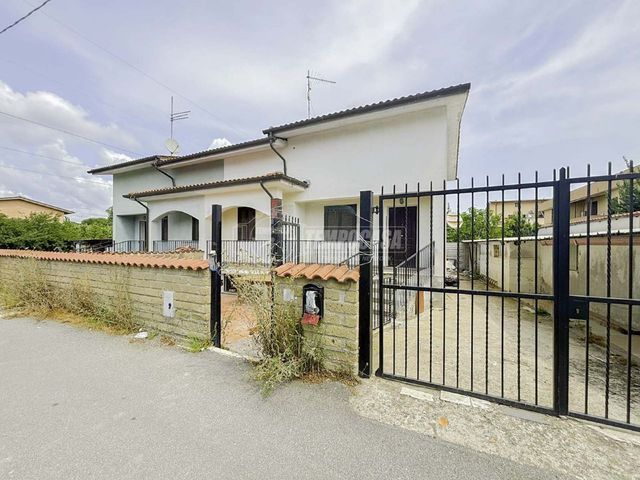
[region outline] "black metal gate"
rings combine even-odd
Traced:
[[[640,199],[640,175],[630,167],[620,174],[612,174],[610,164],[608,174],[571,178],[564,167],[549,180],[522,182],[519,174],[517,183],[491,185],[487,176],[483,185],[447,187],[410,190],[406,184],[403,191],[381,192],[378,204],[379,235],[376,262],[376,308],[377,376],[425,385],[545,413],[580,417],[640,431],[640,310],[640,293],[636,253]],[[398,235],[398,224],[406,225],[410,232]],[[455,243],[455,259],[445,245]],[[387,298],[394,298],[391,316]],[[405,211],[405,223],[395,220]],[[386,326],[380,319],[391,318]]]

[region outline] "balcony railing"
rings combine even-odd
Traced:
[[[146,245],[146,241],[142,240],[127,240],[125,241],[115,242],[109,247],[104,251],[119,253],[139,252],[143,252],[147,250]]]
[[[270,240],[254,240],[250,241],[228,240],[222,240],[222,264],[237,264],[250,265],[267,266],[271,265],[271,244]],[[210,251],[210,241],[208,241],[207,251]]]
[[[153,241],[153,252],[171,252],[176,250],[180,248],[188,248],[198,250],[199,246],[199,242],[196,240],[170,240],[166,241]]]

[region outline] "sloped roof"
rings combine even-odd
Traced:
[[[363,114],[384,110],[404,105],[421,102],[441,97],[463,93],[467,93],[470,89],[470,83],[466,83],[435,90],[428,91],[412,95],[400,97],[352,108],[332,113],[301,120],[277,126],[272,126],[262,131],[266,134],[275,134],[284,131],[311,125]]]
[[[345,265],[338,266],[334,265],[312,264],[306,264],[286,263],[274,269],[277,276],[283,277],[304,278],[311,280],[317,279],[326,280],[335,280],[341,283],[349,281],[357,282],[359,279],[359,268],[351,269]]]
[[[87,173],[92,174],[104,173],[109,171],[127,167],[146,163],[150,163],[155,161],[159,161],[168,157],[161,155],[153,155],[145,157],[120,163],[118,163],[95,168],[87,171]]]
[[[307,188],[308,186],[307,182],[285,175],[279,172],[259,176],[249,177],[211,182],[172,187],[161,188],[138,192],[133,192],[123,196],[126,198],[139,198],[185,192],[193,191],[206,190],[239,185],[253,184],[257,184],[262,182],[282,180],[292,185]]]
[[[69,210],[52,205],[42,202],[37,201],[26,197],[20,196],[13,196],[11,197],[0,197],[0,201],[11,201],[18,200],[55,210],[61,212],[66,215],[69,214],[73,214],[74,212]]]
[[[39,260],[61,261],[79,263],[87,263],[141,267],[154,268],[163,268],[193,270],[204,270],[209,268],[208,262],[204,260],[169,258],[156,255],[105,253],[69,253],[40,251],[18,250],[0,249],[0,257],[32,258]]]

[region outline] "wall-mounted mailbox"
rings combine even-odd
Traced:
[[[166,317],[171,318],[175,317],[174,292],[173,291],[163,291],[163,316]]]
[[[303,309],[302,324],[317,325],[323,315],[324,309],[324,288],[314,284],[308,284],[303,287],[303,293],[302,297],[303,305]]]

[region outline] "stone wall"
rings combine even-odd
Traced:
[[[88,286],[98,295],[112,299],[123,297],[117,293],[125,291],[135,320],[147,328],[182,337],[197,336],[202,338],[209,337],[210,293],[210,275],[205,262],[195,265],[193,260],[173,260],[170,266],[154,266],[151,260],[148,266],[132,265],[123,260],[121,264],[107,264],[94,261],[90,263],[77,260],[83,254],[68,254],[73,261],[63,259],[65,254],[58,254],[59,260],[13,256],[4,251],[0,258],[0,283],[11,282],[20,271],[35,264],[50,283],[64,287],[72,285],[75,281]],[[174,291],[175,317],[163,317],[163,291]],[[189,262],[188,267],[181,267],[181,262]],[[104,255],[105,261],[116,256]],[[94,255],[88,258],[102,257]],[[119,255],[119,259],[127,256]]]
[[[317,326],[309,325],[304,325],[304,334],[313,337],[317,337],[324,351],[325,357],[325,365],[329,370],[357,374],[358,362],[358,283],[351,280],[340,282],[333,279],[324,280],[320,279],[310,280],[304,277],[294,278],[284,278],[276,276],[276,290],[279,301],[289,298],[287,301],[295,302],[300,307],[300,314],[302,318],[302,292],[303,286],[309,283],[324,287],[324,315]],[[293,298],[289,295],[285,295],[286,288],[291,291]]]

